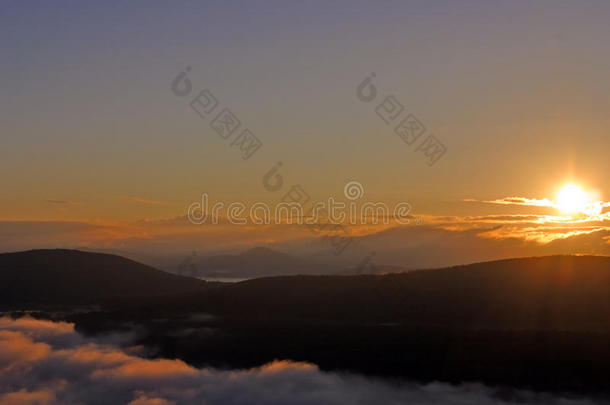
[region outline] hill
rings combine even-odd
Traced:
[[[335,370],[419,380],[423,382],[440,381],[455,383],[476,381],[495,386],[509,386],[538,390],[609,393],[607,378],[610,372],[610,257],[557,256],[506,260],[400,274],[348,276],[292,276],[261,278],[233,284],[203,283],[195,279],[173,276],[119,257],[70,251],[35,251],[0,256],[0,301],[12,300],[13,307],[52,304],[96,303],[104,305],[101,311],[83,311],[60,316],[73,323],[79,332],[95,335],[138,329],[137,339],[132,344],[145,346],[159,357],[181,359],[193,365],[223,368],[250,368],[278,359],[313,362],[323,370]],[[52,311],[36,315],[57,318]]]
[[[136,299],[176,294],[195,293],[205,287],[206,283],[198,280],[170,274],[119,256],[70,250],[37,250],[0,254],[0,306],[97,304],[116,299]]]
[[[260,278],[232,284],[207,283],[191,278],[169,274],[118,256],[65,250],[39,250],[0,255],[0,305],[39,304],[101,304],[120,299],[123,305],[140,305],[177,310],[183,312],[201,311],[234,319],[284,320],[368,324],[391,323],[416,326],[471,329],[590,331],[610,331],[610,258],[593,256],[555,256],[502,260],[447,268],[380,275],[335,276],[288,276]],[[276,262],[292,263],[292,258],[273,252],[254,250],[240,256],[244,261],[258,257],[275,257]],[[223,263],[225,259],[217,259],[216,263]],[[233,256],[227,261],[234,263]]]
[[[345,322],[394,322],[434,326],[472,328],[575,330],[610,330],[610,258],[591,256],[551,256],[545,257],[514,259],[474,264],[434,270],[423,270],[400,274],[349,276],[299,276],[263,278],[246,281],[212,291],[204,297],[205,306],[232,316],[283,319],[339,320]]]

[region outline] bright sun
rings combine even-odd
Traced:
[[[572,213],[583,212],[587,207],[591,200],[591,196],[579,186],[572,184],[567,184],[558,191],[556,200],[558,208],[565,213]]]

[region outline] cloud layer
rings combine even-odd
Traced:
[[[254,369],[233,371],[195,368],[179,360],[169,359],[145,359],[134,354],[135,349],[121,350],[109,344],[89,341],[74,331],[74,324],[35,320],[31,318],[12,319],[4,317],[0,319],[0,405],[36,405],[109,404],[150,405],[206,404],[212,405],[247,404],[382,404],[507,404],[495,391],[478,384],[455,386],[440,384],[417,385],[413,384],[392,385],[376,380],[350,375],[322,372],[313,364],[278,361]],[[531,403],[588,404],[593,402],[562,399],[547,395],[524,392],[513,392],[512,398]]]

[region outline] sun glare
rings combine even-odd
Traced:
[[[584,212],[587,208],[591,200],[591,196],[579,186],[572,184],[567,184],[558,191],[556,202],[559,209],[565,213],[570,214],[580,212]]]

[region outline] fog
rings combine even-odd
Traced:
[[[0,405],[25,404],[51,405],[56,404],[118,404],[141,405],[194,404],[317,404],[501,404],[516,403],[575,404],[593,404],[593,400],[580,400],[556,397],[549,394],[495,389],[478,384],[451,385],[436,383],[423,385],[411,383],[391,383],[355,375],[323,372],[313,364],[278,360],[260,367],[244,370],[221,370],[209,368],[196,368],[176,359],[148,359],[140,356],[142,347],[124,345],[130,335],[91,339],[78,334],[71,323],[37,320],[30,317],[15,319],[0,316]]]

